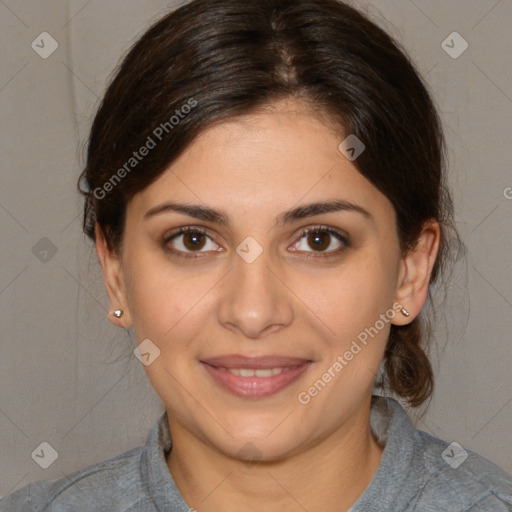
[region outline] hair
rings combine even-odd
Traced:
[[[149,28],[128,51],[110,82],[91,126],[85,167],[78,182],[78,189],[84,195],[83,232],[95,242],[95,222],[99,224],[110,251],[121,256],[127,203],[136,194],[149,185],[181,155],[198,135],[213,124],[249,114],[288,98],[301,100],[340,129],[340,133],[356,135],[367,148],[353,163],[361,174],[390,200],[396,212],[397,235],[403,253],[414,247],[426,222],[435,219],[441,226],[441,245],[430,279],[432,285],[444,271],[448,257],[449,232],[455,233],[452,200],[445,182],[445,144],[442,126],[428,88],[400,44],[367,17],[351,6],[336,0],[258,0],[250,2],[235,0],[193,0],[165,16]],[[430,323],[422,318],[423,313],[406,326],[392,325],[383,362],[383,386],[416,408],[432,395],[434,385],[433,370],[427,353],[432,337]],[[134,151],[147,146],[144,158],[135,158]]]

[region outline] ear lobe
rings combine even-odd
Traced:
[[[414,318],[418,316],[426,300],[428,292],[432,270],[436,260],[440,245],[441,233],[440,227],[438,222],[433,220],[425,223],[415,246],[406,252],[401,262],[400,267],[398,286],[396,293],[396,299],[401,305],[409,311],[410,317],[401,316],[397,316],[392,323],[396,325],[405,325],[411,322]]]
[[[110,304],[108,319],[115,325],[122,327],[130,327],[132,323],[130,312],[127,304],[122,265],[120,258],[109,250],[104,234],[98,222],[95,223],[96,252],[102,268],[105,285]],[[113,311],[120,309],[124,312],[120,318],[114,317]]]

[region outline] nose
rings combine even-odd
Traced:
[[[278,265],[273,265],[268,253],[264,250],[254,261],[248,262],[238,255],[234,254],[234,265],[221,284],[220,297],[217,316],[220,324],[229,330],[237,331],[247,338],[256,339],[292,324],[294,313],[292,301],[293,296],[286,284],[283,272]]]

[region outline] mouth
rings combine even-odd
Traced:
[[[249,357],[238,355],[229,355],[199,361],[216,384],[226,391],[238,397],[255,399],[267,397],[278,393],[286,388],[298,379],[312,364],[311,360],[281,356],[265,356]]]

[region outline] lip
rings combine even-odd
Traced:
[[[237,355],[229,355],[201,361],[201,364],[212,378],[215,383],[225,390],[238,397],[249,399],[257,399],[275,395],[289,386],[299,378],[311,365],[312,361],[304,359],[279,356],[268,356],[248,357]],[[257,377],[256,375],[248,377],[232,374],[226,368],[238,368],[267,369],[277,367],[293,367],[278,374],[267,377]]]

